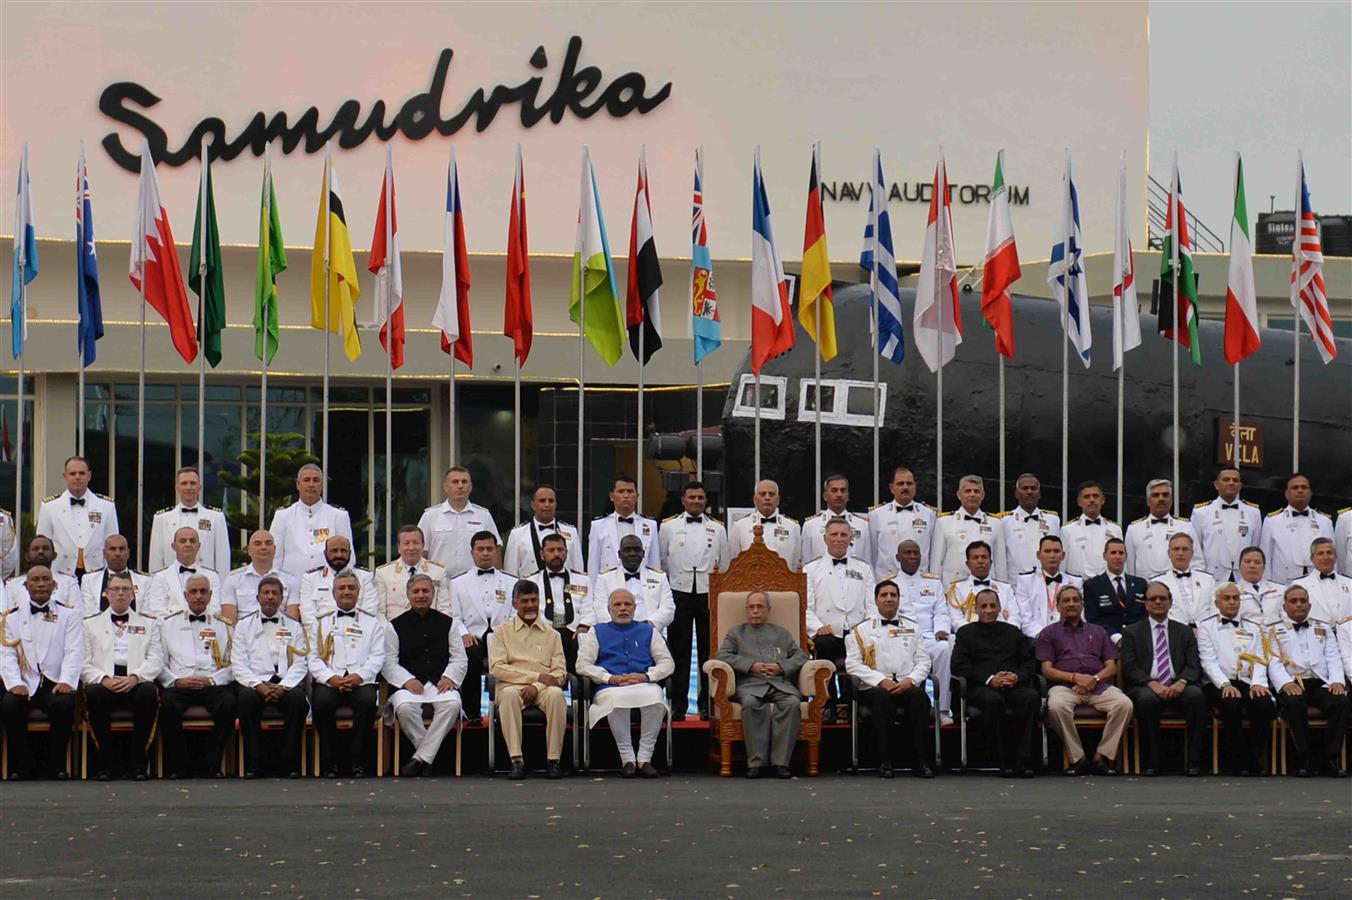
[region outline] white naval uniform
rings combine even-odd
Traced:
[[[85,574],[80,583],[80,594],[81,602],[79,608],[86,617],[98,614],[102,609],[107,569],[98,569]],[[150,576],[133,570],[128,570],[131,575],[133,584],[133,607],[138,605],[150,583]]]
[[[232,671],[236,682],[246,688],[252,689],[277,677],[281,686],[288,690],[302,684],[309,671],[305,628],[300,622],[285,615],[280,607],[276,615],[277,622],[263,622],[261,610],[241,617],[235,626],[231,654]]]
[[[1252,619],[1265,625],[1279,621],[1282,615],[1283,599],[1283,586],[1264,579],[1255,584],[1240,579],[1236,582],[1241,592],[1241,602],[1240,617]]]
[[[84,619],[85,643],[85,656],[81,678],[85,685],[99,685],[105,677],[115,677],[116,665],[125,666],[126,675],[136,675],[141,682],[154,683],[163,667],[164,657],[159,627],[155,619],[129,609],[127,622],[120,629],[111,619],[111,608]]]
[[[1000,600],[1001,607],[999,619],[1022,627],[1022,610],[1013,584],[989,577],[979,581],[971,574],[959,581],[950,582],[945,594],[950,624],[950,634],[964,625],[977,620],[975,609],[975,595],[979,590],[990,589],[995,590]]]
[[[1274,691],[1279,691],[1298,676],[1304,678],[1315,677],[1327,684],[1346,681],[1338,642],[1332,624],[1306,617],[1310,627],[1297,630],[1291,620],[1284,616],[1281,621],[1269,627],[1269,648],[1272,654],[1268,664],[1268,672]]]
[[[45,612],[34,613],[28,600],[0,618],[0,638],[0,680],[7,690],[23,683],[28,689],[30,697],[38,690],[44,677],[54,682],[76,687],[80,685],[86,654],[83,618],[76,610],[56,602],[54,598],[48,601]],[[7,646],[17,640],[16,646]]]
[[[896,681],[909,678],[916,687],[923,691],[924,683],[930,672],[930,660],[924,646],[917,623],[898,615],[898,626],[882,626],[880,617],[876,612],[858,624],[846,638],[846,673],[870,688],[878,686],[886,677]],[[871,667],[865,664],[861,643],[865,649],[872,648],[876,656]]]
[[[481,574],[477,568],[473,568],[451,580],[451,615],[464,633],[482,639],[489,630],[495,629],[516,614],[512,602],[512,592],[517,579],[498,569],[492,569],[490,574]]]
[[[159,677],[162,687],[172,687],[179,678],[199,677],[208,678],[216,686],[230,685],[234,679],[230,661],[233,632],[229,622],[220,615],[206,612],[206,622],[192,622],[190,610],[185,609],[171,613],[159,621],[165,661]],[[222,665],[217,666],[217,658],[221,659]]]
[[[619,522],[618,513],[612,511],[609,515],[594,518],[591,523],[586,561],[586,568],[595,595],[595,585],[601,573],[611,568],[620,566],[618,551],[621,539],[632,534],[640,538],[645,550],[644,565],[660,569],[659,527],[657,522],[636,512],[629,516],[630,522]]]
[[[1041,538],[1047,536],[1061,536],[1061,519],[1057,513],[1038,508],[1029,513],[1020,506],[1010,511],[1001,513],[996,517],[1004,550],[1003,554],[994,558],[995,566],[993,570],[996,577],[1006,581],[1017,574],[1038,568],[1037,552]]]
[[[543,547],[543,539],[555,533],[564,537],[566,542],[565,568],[580,571],[585,568],[582,543],[576,527],[556,518],[552,523],[544,524],[534,518],[513,528],[507,539],[504,553],[503,570],[524,579],[541,567],[541,562],[536,560],[535,549],[537,545]]]
[[[663,521],[659,529],[659,540],[661,567],[665,572],[673,590],[689,593],[708,593],[708,574],[712,571],[726,572],[730,561],[730,552],[728,538],[724,525],[706,514],[694,518],[684,512]]]
[[[807,518],[802,527],[802,545],[801,558],[804,569],[811,562],[827,553],[824,536],[825,528],[830,519],[839,517],[828,509]],[[851,529],[851,541],[847,552],[848,556],[861,560],[872,569],[875,559],[868,517],[845,509],[839,516],[846,519]]]
[[[829,626],[833,636],[843,639],[850,629],[867,618],[876,607],[874,601],[874,574],[869,562],[847,555],[841,564],[828,555],[819,557],[806,565],[804,571],[808,582],[806,620],[809,636],[815,636],[823,626]]]
[[[596,580],[591,596],[592,624],[610,621],[608,606],[609,595],[615,590],[622,588],[629,590],[636,596],[635,621],[648,621],[659,632],[666,629],[675,618],[675,602],[669,580],[661,569],[644,566],[636,573],[630,573],[621,565],[602,573]]]
[[[73,576],[62,573],[52,572],[56,583],[52,596],[53,601],[77,610],[84,609],[80,585]],[[25,575],[21,572],[5,582],[4,610],[12,609],[29,602]]]
[[[998,568],[1004,555],[1000,520],[979,509],[973,516],[961,509],[954,512],[945,512],[939,517],[931,547],[930,569],[940,575],[941,579],[946,583],[966,577],[969,573],[966,560],[966,549],[971,542],[982,541],[990,545],[992,560]]]
[[[1191,524],[1186,520],[1167,514],[1162,520],[1150,515],[1134,520],[1127,528],[1125,541],[1127,546],[1126,573],[1149,580],[1170,570],[1171,564],[1168,554],[1168,545],[1173,536],[1180,533],[1188,534],[1193,540],[1194,555],[1192,565],[1196,569],[1206,570],[1205,553]]]
[[[85,572],[103,566],[103,546],[107,537],[119,533],[117,513],[112,501],[90,490],[86,491],[82,504],[72,502],[73,498],[68,490],[46,499],[40,507],[36,533],[50,538],[57,552],[52,567],[54,571],[73,576],[82,559]]]
[[[1104,516],[1091,520],[1083,514],[1063,524],[1061,533],[1065,555],[1063,569],[1086,580],[1107,571],[1104,549],[1109,538],[1122,538],[1122,530],[1116,522]]]
[[[1237,577],[1240,552],[1247,547],[1260,545],[1262,514],[1257,504],[1237,499],[1227,504],[1219,496],[1206,502],[1194,505],[1189,521],[1205,554],[1206,568],[1219,582]]]
[[[951,710],[950,691],[951,654],[953,646],[953,627],[948,604],[940,579],[934,574],[918,570],[914,574],[908,575],[900,571],[886,577],[898,584],[901,600],[898,611],[900,615],[915,622],[920,629],[923,644],[939,686],[938,707],[942,713]],[[947,637],[941,641],[935,636],[943,631]]]
[[[149,546],[148,571],[157,572],[176,560],[173,544],[175,534],[181,527],[191,527],[198,533],[200,544],[198,560],[208,567],[218,571],[228,571],[231,563],[230,533],[227,521],[221,510],[203,504],[187,507],[180,503],[156,512],[153,520]]]
[[[786,563],[791,571],[798,571],[801,565],[801,526],[797,521],[776,509],[770,516],[764,517],[755,511],[738,517],[733,523],[728,533],[730,555],[734,557],[750,548],[754,541],[754,526],[762,525],[762,539],[766,546],[780,556]]]
[[[308,626],[318,615],[335,610],[336,602],[332,595],[333,578],[337,574],[327,563],[308,571],[301,580],[297,598],[301,621]],[[373,573],[366,569],[349,565],[346,570],[356,574],[359,584],[357,607],[373,615],[377,614],[378,601]]]
[[[870,508],[868,515],[870,540],[874,549],[873,567],[877,573],[895,571],[898,564],[896,556],[899,545],[906,540],[913,540],[920,546],[922,563],[928,563],[931,557],[931,544],[937,520],[937,514],[934,508],[918,500],[912,500],[909,504],[900,505],[893,500]]]
[[[1287,584],[1303,576],[1313,569],[1310,559],[1311,544],[1318,537],[1333,539],[1333,524],[1328,516],[1311,507],[1298,514],[1289,505],[1266,516],[1262,528],[1261,546],[1266,556],[1266,576],[1279,583]]]
[[[1173,601],[1167,617],[1185,625],[1192,626],[1215,611],[1215,592],[1217,585],[1216,579],[1209,573],[1199,568],[1194,558],[1192,568],[1185,573],[1180,573],[1172,569],[1148,580],[1165,584],[1169,589]]]
[[[14,527],[14,521],[12,515],[8,510],[0,509],[0,581],[7,579],[17,572],[19,563],[19,556],[18,535]]]
[[[327,684],[334,677],[344,677],[349,674],[359,674],[363,685],[374,684],[383,669],[387,650],[386,627],[373,615],[356,608],[354,617],[337,617],[336,610],[331,613],[321,614],[307,629],[309,671],[314,683]]]
[[[373,579],[377,602],[376,615],[383,622],[390,621],[411,608],[407,596],[407,584],[413,574],[418,573],[430,576],[435,586],[433,608],[448,615],[451,615],[450,580],[447,576],[445,567],[433,560],[423,559],[411,567],[400,558],[376,568],[373,574]]]
[[[1206,681],[1219,689],[1235,681],[1268,688],[1268,676],[1263,645],[1263,626],[1260,622],[1241,616],[1234,625],[1223,624],[1221,615],[1215,614],[1201,620],[1197,626],[1197,637],[1200,662]],[[1241,653],[1246,655],[1245,660],[1240,660]]]
[[[209,582],[211,593],[207,614],[220,612],[222,591],[219,577],[216,572],[198,563],[188,567],[176,562],[170,566],[153,575],[144,591],[143,599],[138,599],[138,610],[162,620],[171,613],[187,609],[186,592],[186,583],[189,578],[198,575],[204,576]]]
[[[298,579],[311,570],[325,563],[325,543],[330,537],[345,536],[351,543],[352,533],[349,514],[343,508],[332,505],[321,499],[310,507],[298,500],[276,511],[269,529],[277,546],[274,567],[285,571]]]
[[[1334,534],[1335,549],[1337,557],[1337,571],[1352,578],[1352,507],[1339,509]]]
[[[1055,598],[1056,593],[1065,585],[1073,585],[1083,590],[1083,580],[1065,572],[1059,573],[1060,582],[1052,580],[1058,575],[1048,575],[1040,566],[1036,571],[1021,573],[1014,584],[1015,601],[1019,608],[1020,626],[1026,636],[1036,638],[1044,627],[1059,620],[1059,613]]]
[[[539,614],[544,617],[547,611],[546,578],[552,578],[549,589],[554,602],[552,619],[547,619],[553,627],[576,630],[579,626],[592,626],[596,622],[590,592],[590,587],[586,573],[565,567],[558,573],[551,573],[546,569],[529,573],[524,577],[538,587],[540,601]],[[567,599],[571,597],[573,609],[573,618],[571,622],[567,621]],[[641,602],[641,598],[636,594],[636,601]]]
[[[222,583],[220,600],[222,607],[229,605],[236,606],[236,620],[258,609],[257,594],[259,584],[264,577],[274,577],[281,581],[283,590],[282,609],[292,605],[298,605],[300,580],[275,565],[268,573],[259,573],[255,564],[251,562],[229,572]]]
[[[474,568],[471,543],[474,534],[483,531],[491,532],[496,542],[501,543],[500,534],[490,512],[483,507],[468,501],[462,510],[457,511],[446,501],[425,509],[418,523],[425,540],[427,557],[438,562],[445,567],[449,578],[454,578]]]
[[[1309,618],[1318,619],[1338,625],[1352,617],[1352,579],[1335,571],[1330,573],[1331,577],[1325,576],[1316,571],[1293,581],[1291,585],[1300,585],[1306,589],[1311,604]]]

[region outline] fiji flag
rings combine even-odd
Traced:
[[[28,146],[24,143],[19,170],[14,235],[14,246],[11,304],[12,340],[12,350],[15,360],[21,356],[27,335],[26,303],[24,293],[24,286],[32,282],[38,274],[38,260],[35,228],[28,171]]]
[[[77,181],[76,225],[77,275],[77,302],[78,316],[77,345],[81,352],[82,365],[87,367],[96,361],[96,341],[104,336],[100,291],[98,265],[96,253],[90,189],[83,143],[81,143]]]
[[[1067,334],[1086,368],[1090,365],[1092,338],[1088,304],[1089,296],[1083,258],[1083,242],[1081,234],[1077,192],[1073,182],[1070,158],[1067,154],[1063,180],[1060,216],[1050,255],[1047,282],[1061,308]]]
[[[696,151],[693,192],[691,293],[692,305],[692,333],[695,364],[699,364],[703,358],[721,346],[721,326],[703,200],[703,150],[701,145]]]
[[[889,212],[887,208],[887,188],[881,166],[880,152],[876,148],[870,202],[859,266],[869,273],[870,295],[870,325],[878,334],[878,353],[894,363],[901,363],[904,357],[905,346]]]

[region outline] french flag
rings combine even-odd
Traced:
[[[766,361],[782,354],[794,346],[795,336],[791,313],[787,280],[771,227],[771,214],[761,169],[760,150],[757,146],[755,153],[753,184],[752,273],[752,372],[759,376]]]

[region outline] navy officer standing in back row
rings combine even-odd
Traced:
[[[330,504],[323,498],[324,474],[319,466],[311,463],[299,467],[295,483],[297,492],[297,501],[276,511],[268,530],[274,538],[276,549],[273,565],[298,579],[325,563],[325,545],[330,537],[340,536],[352,540],[351,521],[346,510]]]

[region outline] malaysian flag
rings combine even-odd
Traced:
[[[713,266],[709,248],[707,224],[705,216],[702,191],[703,177],[703,146],[696,149],[693,194],[692,225],[692,264],[691,273],[692,327],[694,363],[699,364],[703,358],[721,346],[721,326],[713,274]]]
[[[1337,354],[1323,273],[1323,259],[1318,223],[1313,212],[1302,160],[1298,155],[1297,221],[1292,248],[1291,302],[1309,328],[1324,364],[1329,363]]]

